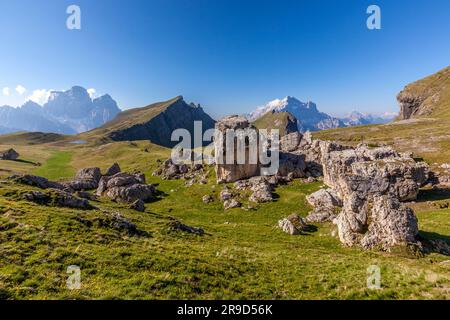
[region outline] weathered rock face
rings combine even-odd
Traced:
[[[258,144],[258,140],[256,128],[250,125],[250,124],[246,118],[239,116],[229,116],[218,121],[215,126],[216,130],[214,141],[216,159],[220,158],[222,160],[216,162],[216,174],[218,183],[233,182],[259,175],[260,171],[260,166],[257,159],[252,159],[250,155],[251,153],[251,147],[255,146],[257,152]],[[234,139],[235,141],[228,142],[234,145],[231,149],[233,153],[232,155],[226,154],[227,148],[227,130],[234,130],[235,133],[248,138],[244,138],[240,141],[243,141],[245,150],[245,158],[242,164],[237,162],[238,149],[237,142],[239,139]],[[233,157],[234,161],[233,163],[227,163],[226,156]]]
[[[416,163],[410,156],[405,154],[401,155],[391,148],[383,147],[371,149],[364,145],[353,148],[342,146],[334,142],[322,141],[314,142],[306,144],[306,150],[313,150],[314,157],[320,156],[319,162],[322,166],[324,181],[331,189],[319,191],[310,195],[307,200],[315,209],[307,216],[307,221],[316,222],[332,221],[337,225],[340,240],[344,244],[350,246],[357,245],[367,249],[376,248],[387,250],[394,246],[417,242],[418,227],[416,218],[413,211],[400,203],[402,201],[410,201],[416,199],[421,185],[428,180],[428,166],[424,163]]]
[[[365,146],[361,146],[355,149],[350,149],[338,151],[331,151],[326,150],[327,145],[322,145],[322,161],[324,177],[324,182],[336,191],[339,197],[345,200],[346,196],[356,191],[363,193],[376,193],[380,194],[391,193],[403,201],[416,199],[419,190],[419,186],[424,183],[427,179],[428,166],[424,163],[416,163],[412,158],[402,157],[396,153],[393,149],[385,147],[382,148],[370,149]]]
[[[336,220],[340,239],[342,243],[349,246],[358,245],[368,249],[379,248],[385,250],[389,250],[392,246],[404,245],[410,243],[415,243],[418,232],[418,228],[417,219],[413,211],[400,203],[396,198],[389,195],[378,196],[380,195],[369,196],[369,199],[361,199],[357,195],[353,195],[345,204],[343,210]]]
[[[134,174],[122,173],[118,173],[111,177],[103,176],[100,180],[97,190],[97,195],[100,196],[105,195],[115,201],[120,201],[132,203],[138,200],[147,201],[151,200],[155,197],[156,193],[154,186],[145,184],[145,176],[140,173]]]
[[[0,151],[0,160],[15,160],[19,157],[19,153],[17,153],[14,149],[10,149],[5,151]]]

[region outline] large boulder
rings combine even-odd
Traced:
[[[260,174],[260,165],[257,158],[254,162],[251,156],[252,146],[258,148],[258,132],[256,128],[250,124],[248,120],[241,116],[234,115],[223,118],[216,123],[215,128],[216,130],[214,138],[214,143],[216,159],[216,165],[215,170],[218,183],[223,183],[234,182],[242,179],[246,179]],[[238,141],[243,142],[245,155],[242,155],[245,159],[244,163],[237,163],[236,160],[238,159],[237,146]],[[232,142],[227,141],[227,132],[234,132],[236,135]],[[227,163],[227,157],[231,157],[234,159],[233,163]],[[231,142],[235,146],[232,148],[226,148]]]
[[[409,208],[400,203],[396,198],[391,195],[373,196],[369,200],[360,198],[355,195],[345,203],[343,210],[335,221],[338,227],[339,237],[342,243],[349,246],[358,245],[368,249],[378,248],[384,250],[388,250],[392,247],[417,242],[418,228],[417,219],[412,209]]]
[[[13,149],[9,149],[5,151],[0,151],[0,160],[15,160],[19,157],[19,153],[17,152]]]
[[[100,180],[96,194],[99,196],[105,195],[115,201],[119,201],[132,203],[137,200],[148,201],[152,200],[156,195],[156,190],[154,186],[145,184],[145,175],[138,173],[132,174],[120,172],[110,177],[104,175]]]
[[[85,168],[78,171],[74,179],[68,182],[64,183],[65,186],[70,189],[75,191],[84,190],[89,190],[96,189],[101,178],[102,177],[100,169],[96,167],[92,168]]]
[[[412,200],[416,199],[420,186],[427,180],[428,174],[428,166],[424,163],[416,163],[412,158],[401,156],[392,149],[386,147],[370,149],[365,146],[360,146],[355,149],[349,149],[337,151],[332,151],[326,150],[326,144],[322,149],[322,161],[324,177],[324,183],[335,190],[340,198],[344,199],[358,188],[362,192],[367,192],[383,194],[386,193],[393,193],[402,201]]]

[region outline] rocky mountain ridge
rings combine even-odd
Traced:
[[[84,132],[100,126],[113,118],[121,111],[111,96],[107,94],[97,98],[92,99],[85,88],[79,86],[75,86],[66,91],[52,91],[48,101],[42,106],[32,101],[28,101],[20,107],[16,108],[9,106],[4,106],[0,107],[0,126],[3,133],[20,131],[43,132],[50,132],[64,134],[74,134]]]

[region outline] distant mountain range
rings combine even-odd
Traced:
[[[250,121],[255,121],[269,113],[274,113],[287,112],[294,116],[297,120],[298,129],[303,132],[308,131],[314,131],[351,126],[373,124],[386,123],[392,120],[396,117],[396,114],[386,114],[382,116],[377,116],[369,114],[365,114],[354,111],[343,118],[334,117],[318,110],[316,104],[312,102],[303,102],[294,97],[289,96],[282,99],[276,99],[263,106],[259,107],[254,111],[246,115]]]
[[[20,107],[16,108],[9,106],[4,106],[0,107],[0,133],[4,133],[20,131],[28,131],[51,132],[65,134],[74,134],[84,132],[100,126],[114,118],[121,111],[114,100],[107,94],[92,100],[85,87],[75,86],[69,90],[65,91],[52,91],[47,102],[42,106],[32,101],[28,101]]]

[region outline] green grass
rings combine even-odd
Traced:
[[[73,154],[71,151],[55,151],[51,157],[41,166],[33,170],[33,174],[45,177],[51,180],[57,180],[74,176],[75,170],[70,164]]]
[[[305,203],[305,196],[321,187],[321,183],[303,184],[299,181],[276,188],[276,202],[256,206],[256,210],[246,211],[240,208],[224,211],[218,195],[223,186],[216,186],[214,172],[210,171],[208,184],[185,187],[183,181],[166,181],[150,175],[157,165],[156,160],[167,158],[169,150],[143,142],[130,143],[120,142],[94,148],[87,146],[68,146],[67,151],[54,153],[42,167],[49,166],[49,160],[61,165],[60,172],[68,173],[68,167],[100,166],[103,170],[116,160],[127,171],[140,170],[146,173],[148,182],[155,184],[164,195],[157,201],[148,204],[145,213],[133,211],[126,205],[103,199],[92,203],[101,210],[88,211],[40,206],[21,200],[19,194],[34,188],[0,181],[0,298],[15,299],[336,299],[411,299],[450,298],[448,285],[450,273],[447,257],[437,254],[415,257],[343,247],[335,235],[335,227],[331,224],[317,224],[317,231],[299,236],[289,236],[276,228],[277,220],[295,212],[304,217],[311,208]],[[450,234],[449,209],[431,209],[422,202],[417,209],[421,230],[427,236],[445,238]],[[86,226],[78,218],[93,221],[103,216],[102,211],[119,212],[141,229],[149,232],[149,237],[133,237],[99,225]],[[202,227],[207,234],[201,236],[171,231],[168,226],[168,216],[175,216],[188,225]],[[381,268],[382,290],[368,290],[366,286],[366,269],[374,263]],[[81,267],[82,290],[66,289],[67,269],[71,264]],[[216,200],[210,204],[204,204],[201,199],[204,194],[212,194]]]

